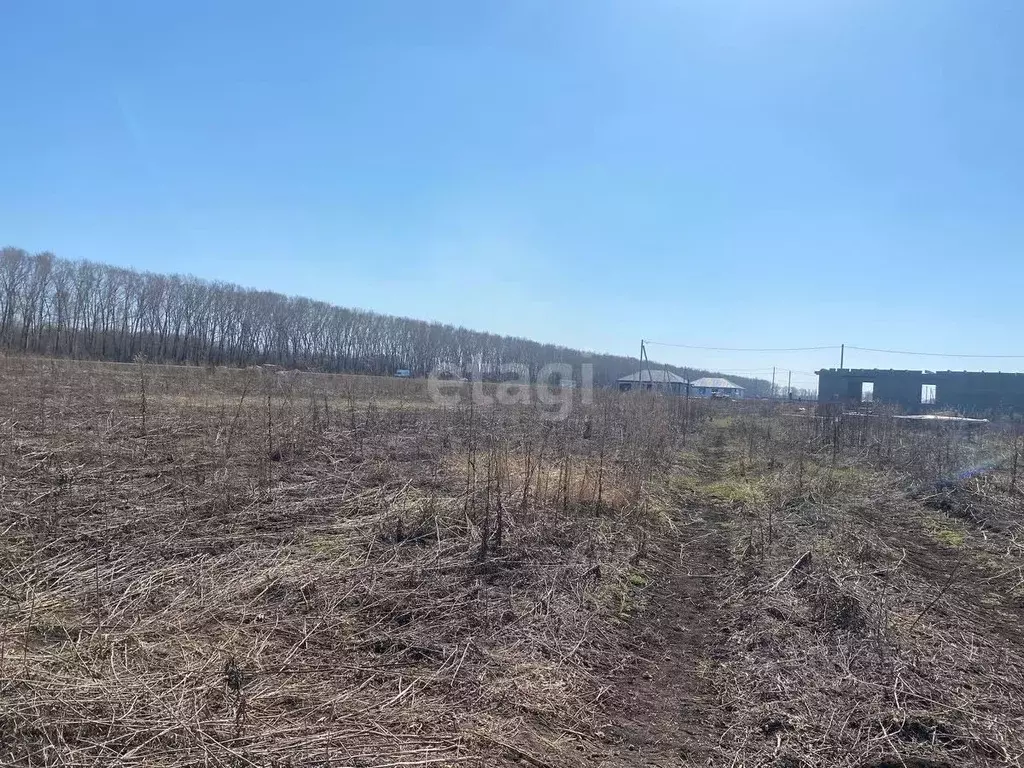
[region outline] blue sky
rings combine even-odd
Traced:
[[[183,272],[355,306],[610,352],[636,353],[641,338],[720,347],[796,347],[840,344],[982,354],[1024,354],[1019,320],[1024,286],[1024,49],[1024,4],[1009,0],[412,0],[141,2],[118,1],[6,2],[0,10],[0,94],[0,242],[156,271]],[[832,352],[757,354],[652,347],[652,358],[743,372],[777,366],[807,371],[838,362]],[[912,358],[856,353],[846,364],[1020,370],[1024,362]]]

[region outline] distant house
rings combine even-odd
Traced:
[[[412,376],[411,370],[407,369],[399,369],[395,372],[394,376],[400,378],[411,378]]]
[[[690,394],[695,397],[727,397],[739,399],[744,396],[744,388],[723,378],[713,377],[704,377],[690,383]]]
[[[687,382],[681,377],[666,370],[647,369],[619,378],[617,384],[620,391],[628,391],[636,389],[658,391],[673,394],[685,394]]]

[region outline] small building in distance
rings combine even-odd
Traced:
[[[690,383],[690,394],[695,397],[726,397],[740,399],[744,396],[745,388],[723,378],[713,377],[704,377]]]
[[[855,406],[869,402],[897,406],[912,414],[939,409],[950,409],[964,413],[1024,412],[1024,373],[863,369],[844,369],[819,369],[818,402]]]
[[[641,390],[657,391],[672,394],[686,394],[687,383],[685,379],[666,370],[646,369],[617,379],[617,384],[620,391]]]

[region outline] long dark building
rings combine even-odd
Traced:
[[[1024,373],[1005,373],[867,369],[824,369],[817,372],[819,403],[839,403],[850,404],[871,401],[897,405],[911,413],[933,408],[955,409],[964,412],[983,412],[1024,411]]]

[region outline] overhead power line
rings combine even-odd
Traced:
[[[994,359],[1024,359],[1024,355],[992,355],[970,354],[936,353],[869,348],[847,345],[845,349],[850,350],[873,352],[876,353],[917,356],[951,358]]]
[[[764,353],[784,352],[829,351],[837,351],[842,349],[843,345],[780,348],[741,348],[695,345],[644,340],[645,344],[649,345],[708,351]],[[938,353],[918,351],[898,350],[864,347],[846,344],[844,349],[884,354],[946,358],[995,359],[1024,359],[1024,354],[1019,355]]]
[[[644,340],[645,344],[652,345],[710,351],[747,352],[789,352],[812,351],[839,350],[841,345],[791,348],[734,348],[692,345],[660,342],[648,340]]]
[[[814,372],[788,368],[786,365],[779,365],[774,368],[770,367],[739,369],[741,368],[724,368],[714,367],[714,370],[721,373],[737,374],[770,373],[774,370],[782,372],[812,376],[816,375]],[[682,366],[692,368],[700,368],[700,366]]]

